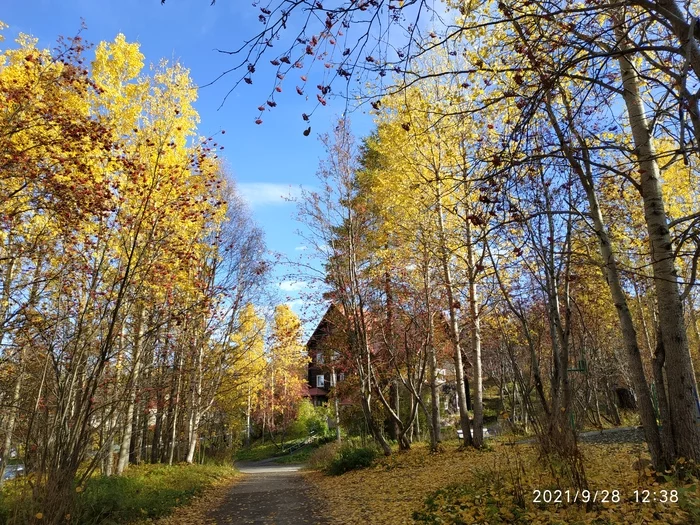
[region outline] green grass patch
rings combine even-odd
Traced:
[[[130,468],[124,477],[93,477],[87,484],[78,501],[77,523],[93,524],[126,523],[146,518],[157,518],[169,514],[175,507],[186,504],[195,496],[201,494],[203,490],[224,478],[233,476],[235,471],[232,467],[217,465],[183,465],[174,466],[160,465],[145,465]]]
[[[318,446],[310,444],[305,446],[290,454],[285,455],[275,459],[275,463],[283,464],[306,463],[309,459],[312,453]]]
[[[187,504],[190,500],[218,481],[235,476],[234,467],[209,464],[201,465],[191,465],[183,464],[171,466],[146,464],[148,465],[132,466],[121,476],[95,476],[87,480],[83,486],[76,490],[76,504],[69,523],[84,525],[97,525],[124,524],[146,519],[153,519],[168,515],[178,506]],[[5,483],[0,494],[0,523],[17,524],[26,522],[26,518],[36,512],[27,496],[29,488],[25,478]]]
[[[231,466],[211,465],[188,465],[182,464],[173,466],[161,465],[145,465],[132,467],[121,477],[96,477],[89,480],[78,499],[77,523],[92,524],[127,523],[146,518],[152,519],[168,515],[175,507],[186,504],[193,498],[218,481],[234,475],[235,471]]]
[[[239,449],[235,455],[235,461],[257,461],[288,455],[281,447],[270,442],[262,444],[253,444],[251,447]],[[285,441],[284,448],[286,450],[295,445],[300,444],[305,441],[306,438],[301,438],[297,439]],[[306,447],[302,447],[301,451]]]
[[[247,448],[242,448],[237,451],[235,455],[235,461],[258,461],[275,457],[280,451],[279,447],[271,443],[266,443],[264,444],[255,444]]]

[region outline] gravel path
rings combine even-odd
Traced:
[[[599,444],[644,443],[644,435],[643,430],[639,427],[621,427],[616,428],[584,432],[578,434],[579,441],[584,443]],[[534,438],[518,441],[513,444],[521,444],[528,444],[536,442]]]
[[[642,429],[638,427],[624,427],[595,431],[584,432],[579,434],[579,439],[581,442],[598,444],[623,443],[639,443],[644,442],[644,434]]]
[[[245,475],[232,488],[219,508],[211,511],[208,517],[220,525],[229,524],[321,525],[330,523],[319,513],[319,508],[312,498],[310,488],[299,471],[302,465],[280,465],[269,461],[255,462],[236,463],[236,467]]]

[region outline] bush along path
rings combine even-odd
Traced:
[[[240,462],[235,465],[243,474],[226,495],[219,506],[209,512],[207,521],[221,525],[228,524],[276,524],[322,525],[330,523],[323,514],[321,505],[315,499],[311,488],[300,471],[301,464],[282,465],[275,463],[273,459],[254,462]]]

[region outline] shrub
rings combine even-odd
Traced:
[[[354,447],[350,445],[340,446],[340,448],[338,452],[327,468],[327,472],[332,475],[339,475],[352,470],[369,467],[378,455],[376,448],[372,447]]]
[[[290,429],[289,434],[295,437],[299,437],[312,434],[318,437],[324,437],[329,434],[328,419],[329,409],[326,407],[314,407],[308,399],[303,399],[298,408],[298,414]]]
[[[315,443],[318,447],[319,446],[334,442],[337,442],[337,437],[334,431],[316,440]]]
[[[330,464],[336,457],[340,449],[340,444],[335,441],[320,446],[312,452],[309,458],[308,464],[311,468],[321,470],[327,470]]]

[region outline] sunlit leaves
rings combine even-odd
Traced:
[[[37,48],[34,39],[21,35],[15,47],[3,51],[0,70],[0,270],[4,280],[0,294],[0,378],[18,370],[39,378],[49,361],[53,367],[45,383],[22,381],[22,373],[0,385],[4,393],[15,387],[20,394],[22,412],[44,411],[42,426],[14,431],[33,446],[25,461],[42,456],[51,467],[37,471],[37,482],[42,491],[55,476],[72,479],[92,445],[101,441],[112,420],[133,418],[139,368],[180,359],[181,365],[199,373],[187,373],[188,386],[207,383],[196,403],[190,398],[188,408],[196,422],[211,403],[230,364],[224,357],[240,306],[249,299],[250,291],[263,277],[260,234],[252,226],[234,189],[228,187],[217,153],[223,146],[197,135],[196,89],[185,67],[163,61],[146,71],[140,48],[120,35],[113,41],[98,44],[93,63],[86,66],[82,39],[63,40],[54,53]],[[147,401],[162,394],[150,384],[138,392]],[[116,416],[97,415],[96,407],[108,407]],[[196,445],[196,424],[187,439]],[[131,410],[123,413],[125,399],[131,398]],[[97,464],[86,465],[88,475]]]

